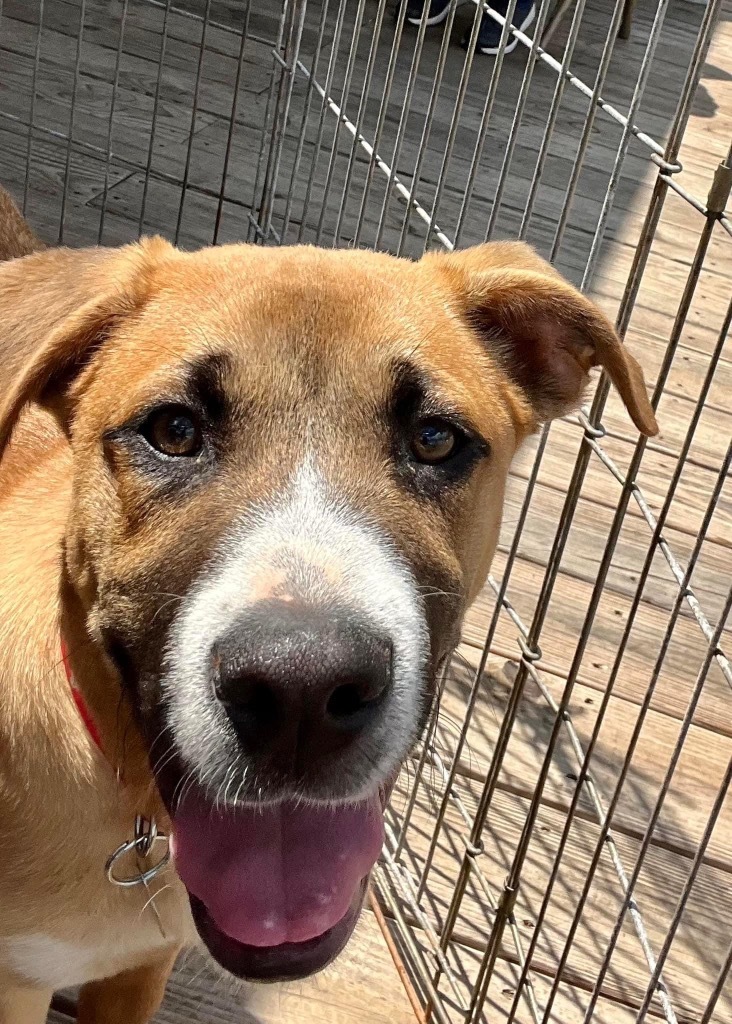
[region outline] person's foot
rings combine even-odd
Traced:
[[[440,24],[447,18],[451,0],[407,0],[405,17],[408,22],[413,25],[419,25],[421,22],[425,5],[428,7],[426,25],[429,26],[435,26]]]
[[[494,55],[499,54],[502,25],[487,13],[483,15],[476,46],[476,52],[487,55]],[[534,0],[518,0],[513,14],[512,23],[518,30],[524,31],[534,22],[536,11]],[[505,16],[509,6],[508,0],[491,0],[491,5],[496,12]],[[519,42],[515,35],[510,34],[507,39],[505,49],[506,54],[513,51]],[[469,34],[463,39],[463,46],[467,47],[469,39]]]

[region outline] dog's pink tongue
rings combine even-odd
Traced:
[[[246,945],[266,947],[288,942],[301,942],[317,937],[341,921],[353,902],[359,886],[378,858],[383,841],[382,807],[378,796],[357,806],[332,809],[285,805],[217,810],[195,793],[185,797],[174,819],[172,846],[178,873],[189,891],[200,900],[219,929],[232,938]]]

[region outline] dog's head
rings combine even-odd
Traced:
[[[4,441],[23,407],[31,400],[51,408],[69,439],[73,457],[73,491],[64,548],[63,625],[78,674],[112,750],[120,696],[129,709],[172,822],[175,857],[200,933],[216,958],[233,973],[250,977],[293,977],[317,970],[342,949],[358,916],[368,875],[381,847],[383,795],[427,720],[437,671],[457,641],[464,610],[483,585],[498,537],[505,480],[517,446],[539,423],[577,406],[593,365],[605,366],[640,431],[656,430],[640,370],[602,314],[523,244],[499,244],[413,262],[368,253],[234,246],[183,254],[154,239],[125,249],[42,253],[0,268],[0,300],[7,357],[17,370],[0,421]]]

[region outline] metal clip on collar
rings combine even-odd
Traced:
[[[161,871],[168,863],[170,859],[170,849],[168,837],[164,834],[159,832],[154,819],[148,819],[138,814],[135,819],[134,838],[121,844],[109,858],[106,864],[106,873],[110,882],[121,887],[133,887],[141,884],[145,885]],[[165,845],[160,860],[149,868],[145,870],[140,869],[137,874],[126,877],[120,877],[114,874],[114,868],[117,861],[126,854],[134,850],[140,860],[147,858],[151,853],[155,845],[161,843]]]

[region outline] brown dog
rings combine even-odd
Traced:
[[[54,988],[80,983],[82,1024],[143,1024],[156,1012],[176,952],[199,934],[217,962],[238,976],[256,979],[294,978],[318,970],[336,956],[351,935],[382,840],[381,798],[427,720],[437,670],[457,642],[464,610],[483,586],[495,547],[508,468],[519,445],[540,423],[578,405],[593,365],[604,365],[641,432],[657,431],[640,370],[605,317],[523,244],[494,244],[414,263],[368,252],[229,246],[187,254],[155,238],[119,249],[47,250],[0,266],[3,398],[0,414],[0,547],[3,570],[0,585],[0,1023],[41,1024]],[[33,236],[7,203],[0,238],[10,238],[5,256],[18,255]],[[140,824],[137,849],[108,863],[111,854],[133,838],[138,814],[169,835],[174,863],[159,869],[168,842]]]

